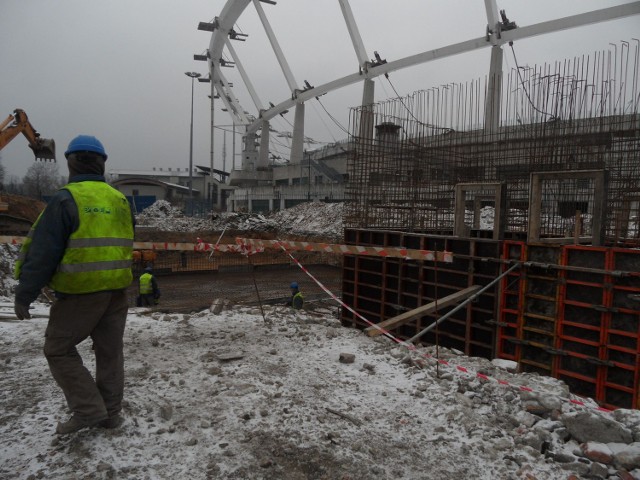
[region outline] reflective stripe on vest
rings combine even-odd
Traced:
[[[131,246],[131,242],[129,239],[119,238],[107,238],[93,238],[71,239],[68,242],[67,246],[70,248],[99,247],[104,246],[117,246],[126,247]]]
[[[131,267],[133,244],[133,228],[129,204],[122,194],[104,182],[96,181],[71,183],[63,187],[71,193],[78,209],[79,227],[70,237],[61,261],[49,284],[55,291],[74,294],[126,288],[132,281]]]
[[[139,277],[139,292],[141,295],[150,294],[153,292],[152,283],[152,275],[149,273],[145,273]]]

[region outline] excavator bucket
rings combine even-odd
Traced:
[[[37,160],[47,161],[48,160],[56,161],[55,148],[55,141],[52,139],[48,139],[38,138],[36,145],[28,145],[33,151]]]

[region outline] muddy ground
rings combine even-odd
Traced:
[[[185,273],[164,275],[158,273],[157,280],[162,294],[159,304],[152,310],[169,313],[187,313],[198,312],[210,307],[215,299],[226,299],[232,304],[255,305],[283,305],[290,296],[289,284],[294,281],[298,283],[307,303],[326,306],[337,310],[339,305],[333,300],[308,276],[297,266],[289,265],[258,267],[252,268],[247,265],[236,269],[239,271]],[[341,292],[341,268],[324,265],[311,265],[306,267],[324,286],[340,298]],[[135,281],[129,290],[130,306],[134,306],[137,293],[137,286]]]

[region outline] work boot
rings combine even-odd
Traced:
[[[82,429],[89,427],[94,426],[100,423],[105,420],[100,420],[96,421],[83,419],[75,415],[73,415],[70,419],[65,422],[59,422],[56,428],[56,434],[66,434],[73,433]]]
[[[100,427],[107,429],[114,429],[119,427],[123,424],[124,420],[124,419],[121,415],[117,414],[111,416],[105,420],[101,421],[99,424]]]

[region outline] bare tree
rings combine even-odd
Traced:
[[[59,173],[58,164],[50,162],[35,162],[29,168],[23,179],[24,194],[30,196],[40,199],[44,196],[52,194],[65,184],[65,179]]]
[[[5,175],[5,167],[0,162],[0,187],[3,183],[4,185]],[[2,158],[0,155],[0,160],[1,162]]]

